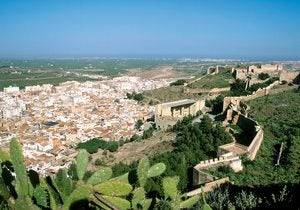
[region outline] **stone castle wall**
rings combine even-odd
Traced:
[[[222,155],[217,158],[210,159],[202,161],[193,168],[193,185],[195,186],[212,181],[216,178],[207,172],[206,171],[207,169],[215,167],[224,166],[226,165],[231,167],[235,172],[241,171],[242,169],[242,164],[240,157],[230,152],[229,153],[227,152],[228,153]]]
[[[184,89],[184,93],[189,94],[198,94],[203,93],[218,94],[218,93],[230,91],[230,87],[226,87],[224,88],[216,88],[210,89],[200,88],[194,89],[186,88]]]
[[[161,104],[156,105],[155,114],[155,122],[158,127],[164,130],[169,128],[176,124],[176,122],[186,116],[190,115],[194,116],[196,115],[198,111],[202,110],[205,106],[205,100],[197,100],[199,101],[195,101],[195,103],[191,104],[174,107],[170,106],[165,106]]]
[[[263,131],[261,128],[256,134],[250,145],[249,145],[247,150],[248,154],[249,155],[247,155],[250,160],[254,160],[260,147],[263,140]]]
[[[225,67],[221,66],[212,66],[208,68],[207,73],[208,74],[216,74],[227,71],[227,69]]]
[[[300,81],[300,71],[288,71],[284,70],[286,71],[282,71],[280,75],[280,81],[294,82],[297,83],[296,79],[297,80]]]
[[[219,179],[203,184],[205,185],[201,188],[198,188],[187,193],[186,195],[189,197],[193,196],[198,195],[204,192],[204,193],[209,192],[215,189],[216,188],[221,186],[221,185],[226,183],[229,182],[229,177],[225,177],[220,179]]]
[[[229,105],[229,104],[233,104],[237,105],[242,101],[246,102],[269,94],[271,89],[275,86],[279,84],[280,82],[278,81],[276,81],[274,82],[268,86],[264,88],[261,88],[254,92],[250,95],[245,96],[231,97],[225,97],[223,103],[223,112],[226,110]]]

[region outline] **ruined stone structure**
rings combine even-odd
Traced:
[[[238,97],[225,97],[224,102],[223,113],[225,117],[223,124],[225,127],[229,124],[237,125],[243,130],[247,132],[247,136],[250,138],[249,145],[244,145],[237,143],[233,137],[233,142],[231,143],[219,146],[218,157],[213,159],[202,161],[193,168],[193,185],[196,186],[203,184],[207,189],[211,189],[210,185],[215,187],[220,185],[222,183],[229,181],[228,177],[221,179],[210,174],[208,169],[223,166],[229,166],[236,172],[243,170],[242,162],[240,158],[241,155],[246,155],[250,160],[254,160],[260,147],[263,140],[263,130],[261,126],[255,121],[247,116],[247,112],[249,108],[245,102],[245,101],[253,99],[253,98],[268,94],[270,88],[279,83],[277,80],[275,83],[270,85],[267,89],[265,88],[254,94],[254,95]],[[189,193],[192,195],[196,194],[201,193],[200,188]]]
[[[251,83],[254,84],[258,82],[260,82],[257,78],[258,74],[263,73],[267,73],[271,76],[278,76],[278,78],[280,74],[283,70],[283,65],[281,64],[262,64],[261,66],[251,65],[247,68],[232,68],[232,73],[234,73],[235,77],[235,79],[247,80],[247,79],[251,78]]]
[[[223,145],[219,147],[219,154],[225,153],[232,152],[238,155],[246,154],[247,156],[250,160],[254,160],[262,142],[263,138],[263,131],[261,127],[257,122],[243,114],[239,111],[238,110],[244,109],[235,107],[240,105],[233,105],[231,104],[227,110],[225,114],[226,114],[226,117],[223,123],[224,127],[230,123],[234,125],[238,125],[241,129],[246,131],[248,138],[251,138],[251,143],[248,145],[242,145],[235,142],[229,144]]]
[[[208,74],[216,74],[226,71],[226,68],[222,66],[217,66],[219,65],[215,66],[212,66],[208,68],[207,73]]]
[[[223,178],[222,178],[206,183],[200,188],[198,188],[187,193],[185,194],[189,197],[196,195],[198,195],[204,192],[205,193],[212,191],[216,188],[220,187],[221,185],[230,181],[229,178],[230,177],[225,177]]]
[[[300,83],[300,71],[291,71],[283,70],[280,74],[280,81],[285,81],[293,83],[298,84]]]
[[[177,121],[185,116],[192,115],[196,115],[198,111],[202,110],[204,108],[205,104],[205,100],[198,100],[198,101],[190,99],[186,99],[182,100],[159,104],[156,106],[155,113],[155,120],[157,127],[161,128],[162,129],[166,129],[169,127],[174,125]]]
[[[227,109],[230,104],[234,105],[241,105],[250,100],[252,100],[256,98],[268,95],[273,87],[280,84],[280,82],[279,81],[275,81],[275,82],[264,88],[261,88],[254,92],[250,95],[245,96],[233,97],[225,97],[223,103],[223,112]],[[238,106],[240,107],[242,106]]]
[[[241,159],[236,155],[230,152],[222,155],[217,158],[202,161],[193,168],[193,185],[196,186],[202,184],[211,182],[217,180],[218,178],[211,175],[211,174],[205,171],[210,168],[215,168],[220,166],[224,166],[226,165],[232,168],[235,172],[240,172],[243,168]]]

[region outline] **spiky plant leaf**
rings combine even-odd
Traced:
[[[55,198],[55,192],[50,188],[51,187],[47,185],[47,191],[49,196],[49,200],[50,208],[52,210],[56,210],[58,205],[57,204],[57,200]]]
[[[80,185],[82,186],[78,186],[70,195],[67,199],[63,206],[63,209],[65,210],[69,210],[69,209],[72,204],[73,203],[80,200],[85,200],[85,199],[89,200],[91,198],[92,194],[92,190],[91,186],[87,185]]]
[[[5,151],[0,148],[0,161],[3,162],[7,161],[11,161],[10,154],[9,152]]]
[[[205,194],[203,188],[201,188],[202,192],[202,197],[203,205],[201,206],[201,210],[212,210],[212,208],[206,203]]]
[[[41,179],[41,184],[47,191],[49,196],[49,200],[50,208],[52,210],[56,210],[58,205],[60,204],[60,201],[58,193],[51,187],[53,186],[49,186],[49,185],[46,181],[45,179]],[[53,182],[52,178],[51,181]]]
[[[58,189],[59,189],[54,180],[56,178],[50,176],[49,179],[50,177],[50,183],[46,182],[46,183],[45,187],[46,185],[47,190],[54,200],[55,204],[57,204],[56,206],[60,205],[58,204],[62,204],[61,201],[62,200],[63,200],[62,196]],[[51,200],[50,201],[51,203]]]
[[[76,157],[76,170],[79,180],[82,180],[86,171],[86,170],[88,163],[89,160],[88,159],[89,155],[87,151],[85,150],[80,150],[77,156]]]
[[[14,139],[11,140],[10,145],[10,155],[11,159],[16,175],[16,189],[17,193],[20,198],[24,198],[31,195],[31,191],[30,186],[31,184],[26,172],[23,155],[22,148],[18,140],[14,138]]]
[[[163,180],[163,187],[165,198],[177,199],[175,198],[177,197],[179,193],[177,187],[177,186],[179,182],[179,177],[175,176],[176,177],[165,177]]]
[[[125,183],[129,183],[128,176],[129,178],[129,173],[128,172],[124,174],[113,178],[110,180],[115,180],[125,182]]]
[[[148,176],[148,171],[150,167],[149,161],[148,158],[144,158],[140,160],[138,165],[137,172],[139,183],[141,187],[144,187],[146,183]]]
[[[93,185],[95,185],[103,182],[106,181],[111,178],[112,174],[112,169],[108,167],[104,167],[94,173],[92,175],[88,180],[87,183]]]
[[[101,201],[98,196],[99,196],[99,194],[95,194],[95,197],[92,197],[92,202],[96,204],[96,205],[100,207],[100,209],[109,210],[113,209],[108,205],[107,206],[108,201],[107,201],[102,197]],[[104,199],[104,203],[103,201]]]
[[[201,210],[212,210],[212,208],[206,203],[201,206]]]
[[[148,210],[150,208],[152,201],[152,199],[145,199],[142,204],[142,209],[144,210]]]
[[[130,184],[120,181],[114,180],[111,180],[104,182],[94,186],[94,190],[99,193],[103,195],[112,196],[125,196],[129,194],[132,190],[132,186]]]
[[[131,205],[130,207],[130,202],[127,200],[122,198],[109,196],[103,196],[103,198],[107,200],[109,202],[113,204],[113,205],[121,210],[123,210],[130,209]]]
[[[33,196],[35,198],[36,202],[37,205],[47,208],[48,206],[48,194],[44,188],[40,185],[38,185],[35,189],[34,187]]]
[[[154,165],[148,170],[148,175],[147,173],[148,178],[155,177],[161,175],[166,169],[166,167],[164,163],[158,163]]]
[[[66,169],[60,169],[57,173],[54,179],[55,185],[55,186],[60,194],[63,201],[65,201],[71,193],[73,190],[73,185],[72,180],[68,177]]]
[[[138,205],[141,205],[141,207],[143,202],[146,198],[145,196],[145,192],[144,188],[140,187],[138,188],[136,188],[133,192],[132,205],[133,209],[138,209]]]
[[[200,197],[198,196],[195,196],[191,197],[186,200],[181,202],[180,204],[180,208],[183,209],[189,209],[193,207],[199,200]]]
[[[39,210],[39,209],[36,205],[35,206],[32,202],[30,198],[27,197],[21,198],[16,199],[14,204],[12,205],[14,206],[9,206],[12,208],[10,209],[21,210]]]

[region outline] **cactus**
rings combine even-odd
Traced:
[[[68,210],[72,204],[73,203],[76,201],[81,200],[87,199],[88,201],[91,198],[92,194],[92,187],[84,184],[85,185],[78,186],[70,195],[67,199],[63,206],[63,208],[64,210]]]
[[[140,160],[138,166],[137,170],[138,180],[141,187],[144,187],[146,183],[148,176],[148,171],[150,167],[150,166],[148,158],[144,158]]]
[[[203,188],[201,188],[202,193],[202,197],[203,205],[201,206],[201,210],[212,210],[212,208],[206,203],[205,194]]]
[[[146,199],[145,192],[144,188],[140,187],[136,189],[133,192],[132,205],[133,209],[138,209],[138,205],[142,205],[140,204]]]
[[[166,200],[171,199],[170,203],[169,205],[174,209],[181,209],[192,208],[192,206],[196,204],[199,199],[199,196],[194,196],[185,200],[182,200],[182,196],[177,188],[177,186],[179,182],[179,177],[175,176],[176,177],[167,177],[163,179],[163,185],[164,195]]]
[[[33,195],[36,201],[37,205],[41,206],[45,208],[49,207],[48,206],[48,194],[44,188],[40,185],[38,185],[38,187],[37,185],[35,189],[34,187]]]
[[[180,205],[180,209],[188,209],[193,207],[199,200],[199,196],[195,196],[191,197],[186,200],[181,202]]]
[[[56,210],[58,205],[57,203],[59,203],[59,199],[56,192],[55,193],[54,189],[51,189],[53,188],[49,186],[43,178],[41,181],[41,185],[43,185],[43,187],[47,189],[48,195],[49,197],[50,209],[55,210]]]
[[[88,161],[88,156],[89,156],[87,151],[85,150],[80,150],[77,156],[76,157],[76,170],[79,180],[82,180],[86,171],[86,170],[88,163],[89,159]]]
[[[132,190],[132,186],[130,184],[120,181],[114,180],[111,180],[104,182],[94,186],[94,190],[99,193],[103,195],[112,196],[125,196],[129,194]]]
[[[103,168],[92,174],[92,176],[88,179],[87,183],[93,185],[95,185],[103,182],[106,181],[111,178],[112,174],[112,169],[108,167],[103,167]]]
[[[11,160],[13,164],[16,175],[15,182],[16,191],[18,195],[18,199],[14,200],[9,191],[2,177],[0,176],[0,195],[12,209],[35,209],[39,208],[32,203],[32,198],[38,206],[42,208],[49,208],[54,210],[61,209],[69,209],[72,204],[79,200],[87,200],[92,204],[105,209],[141,209],[146,210],[150,208],[151,204],[155,204],[155,202],[160,202],[165,203],[173,209],[191,208],[197,202],[199,198],[195,196],[184,200],[177,188],[179,181],[179,177],[167,177],[163,179],[163,188],[165,196],[165,200],[154,200],[146,198],[145,186],[148,178],[160,176],[166,169],[165,163],[158,163],[150,167],[148,158],[143,158],[138,165],[137,172],[139,187],[134,190],[128,180],[128,173],[112,178],[112,169],[108,167],[104,167],[94,173],[91,177],[86,180],[84,178],[88,164],[88,153],[84,150],[80,150],[75,160],[76,172],[77,176],[69,176],[66,169],[59,170],[56,176],[45,179],[41,179],[39,184],[34,189],[27,175],[21,147],[17,140],[13,139],[10,144]],[[210,210],[203,196],[205,210]],[[132,198],[131,203],[125,197]],[[0,166],[0,174],[2,169]]]
[[[143,187],[144,187],[146,183],[148,178],[155,177],[160,175],[165,171],[166,167],[164,163],[158,163],[153,166],[150,169],[150,166],[148,158],[144,158],[142,159],[141,159],[138,165],[137,173],[140,186]]]
[[[149,178],[158,176],[162,174],[166,169],[166,167],[164,163],[158,163],[154,165],[148,170],[147,177]]]
[[[65,201],[69,195],[70,195],[73,190],[73,185],[72,180],[68,177],[67,172],[65,169],[60,169],[57,173],[54,179],[54,181],[53,183],[60,194],[63,201]]]
[[[140,187],[136,189],[135,189],[133,193],[132,204],[132,208],[135,210],[140,209],[142,207],[143,210],[145,210],[149,209],[150,205],[151,205],[152,199],[146,199],[145,192],[144,188]]]
[[[117,197],[107,196],[103,196],[104,199],[111,203],[119,209],[126,210],[126,209],[130,209],[130,202],[125,199]]]
[[[15,200],[15,203],[10,205],[11,210],[12,209],[19,210],[39,210],[39,208],[33,204],[32,203],[31,199],[27,197],[23,197],[25,198],[19,198]]]
[[[175,176],[176,177],[167,177],[163,179],[163,186],[164,194],[166,198],[176,199],[176,197],[177,197],[179,193],[177,187],[177,186],[179,182],[179,177]]]
[[[25,168],[23,155],[21,146],[17,139],[12,139],[10,143],[10,153],[12,164],[13,164],[16,175],[16,181],[15,185],[16,191],[19,197],[22,198],[32,195],[32,187],[29,179],[26,172],[26,168]]]
[[[129,178],[129,173],[128,172],[124,174],[117,177],[112,178],[111,180],[116,180],[121,181],[127,183],[129,183],[128,176]]]

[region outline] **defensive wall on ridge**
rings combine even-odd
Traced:
[[[214,88],[210,89],[200,88],[193,89],[189,88],[184,88],[184,93],[189,94],[200,94],[204,93],[213,94],[217,94],[222,92],[226,92],[230,90],[230,87],[226,87],[224,88]]]
[[[271,72],[280,72],[280,81],[276,81],[264,88],[259,89],[250,95],[237,97],[225,97],[223,103],[223,113],[225,117],[223,124],[225,126],[230,123],[234,125],[238,125],[243,131],[246,131],[251,140],[249,145],[244,145],[240,144],[235,141],[231,143],[219,146],[218,157],[211,159],[202,161],[193,168],[193,185],[196,186],[204,184],[202,188],[198,188],[186,194],[187,196],[191,196],[199,194],[203,191],[206,192],[210,191],[224,183],[229,182],[229,177],[220,178],[216,177],[209,173],[209,168],[212,168],[222,166],[229,166],[236,172],[240,171],[243,169],[240,155],[246,155],[250,160],[254,160],[261,145],[263,140],[264,134],[262,127],[254,120],[247,116],[247,111],[249,108],[245,102],[270,94],[270,90],[284,80],[288,82],[293,82],[300,77],[300,72],[291,72],[283,70],[281,65],[265,65],[262,72],[264,72],[266,69]],[[199,93],[206,90],[200,89],[190,93]],[[280,92],[285,90],[288,88],[275,90],[274,92]],[[216,71],[207,73],[217,73]],[[257,70],[261,71],[261,68]],[[294,86],[289,88],[295,88]]]
[[[211,189],[220,185],[220,183],[228,182],[229,181],[228,177],[222,178],[220,179],[216,177],[209,173],[209,168],[212,168],[222,166],[229,166],[236,172],[243,170],[242,162],[240,158],[241,155],[246,155],[252,162],[255,158],[263,140],[264,133],[262,127],[254,120],[248,117],[247,116],[247,111],[249,108],[244,102],[269,94],[271,88],[280,83],[277,81],[265,88],[258,90],[251,95],[238,97],[225,97],[224,100],[223,113],[225,116],[225,120],[223,121],[223,125],[226,126],[230,123],[230,124],[237,125],[244,131],[246,131],[247,135],[250,139],[250,145],[244,145],[237,143],[234,138],[234,142],[227,144],[219,146],[218,157],[211,159],[202,161],[193,168],[193,185],[196,186],[203,184],[207,187],[208,185],[212,187],[206,189]],[[190,192],[191,195],[197,193],[201,192],[201,189],[197,189]]]
[[[245,102],[248,101],[261,97],[265,96],[269,94],[271,89],[275,86],[279,84],[281,82],[277,81],[276,81],[274,82],[268,86],[264,88],[261,88],[254,92],[250,95],[245,96],[231,97],[225,97],[223,103],[223,113],[226,110],[230,103],[231,104],[239,104],[241,100]]]

